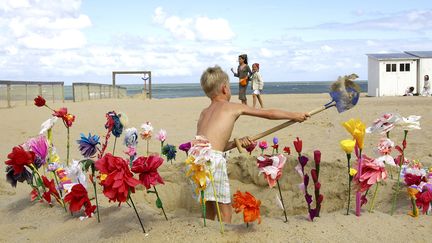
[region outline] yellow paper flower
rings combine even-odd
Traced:
[[[340,142],[341,148],[346,152],[344,153],[351,154],[355,146],[356,141],[355,140],[347,139],[345,140],[341,140]]]
[[[366,127],[364,123],[361,120],[357,119],[351,119],[348,121],[341,124],[346,128],[346,129],[353,137],[356,141],[360,149],[363,149],[364,143],[364,139]]]
[[[196,189],[196,193],[199,194],[199,191],[204,190],[206,189],[207,183],[207,177],[210,177],[210,173],[206,170],[204,165],[194,164],[196,163],[191,163],[189,169],[186,174],[187,177],[191,177],[189,178],[194,182],[197,187]]]
[[[419,191],[417,189],[409,187],[407,190],[409,195],[411,199],[416,199],[416,195]]]
[[[349,172],[350,176],[354,177],[357,173],[357,170],[353,168],[350,168]]]

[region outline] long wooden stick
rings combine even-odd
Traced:
[[[279,125],[265,131],[261,133],[255,135],[249,138],[253,141],[257,140],[273,133],[298,122],[290,120]],[[236,147],[241,153],[241,145],[237,138],[233,140],[235,141],[230,141],[225,148],[225,152],[226,151],[230,150]],[[313,110],[308,113],[311,116],[321,112],[335,105],[333,104],[329,105],[322,106]]]

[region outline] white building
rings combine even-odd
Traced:
[[[424,75],[432,76],[432,51],[407,51],[403,53],[375,54],[367,54],[368,58],[368,96],[398,96],[403,95],[408,87],[414,87],[414,93],[421,93],[423,88],[424,78],[423,80]]]

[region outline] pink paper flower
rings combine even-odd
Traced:
[[[378,182],[387,178],[387,173],[385,169],[385,167],[381,166],[372,158],[370,158],[365,155],[363,155],[361,166],[361,170],[362,172],[357,182],[359,187],[359,192],[364,192],[368,189],[374,184]]]
[[[263,140],[264,141],[260,141],[258,146],[263,150],[268,148],[268,146],[267,142]]]
[[[270,188],[274,187],[276,185],[276,181],[281,177],[283,167],[286,161],[286,157],[281,154],[273,156],[265,155],[259,156],[257,159],[257,164],[259,171],[259,173],[263,173],[265,178],[266,179],[268,183]]]
[[[160,142],[164,142],[165,141],[167,137],[167,133],[166,130],[162,129],[161,128],[157,135],[157,140],[162,141]]]
[[[392,113],[385,113],[380,117],[373,122],[372,126],[368,127],[366,130],[367,133],[373,133],[377,132],[378,133],[384,134],[392,130],[395,126],[396,122],[398,122],[401,117],[400,115]]]

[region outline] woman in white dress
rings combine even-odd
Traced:
[[[262,99],[261,94],[263,89],[264,83],[264,82],[260,73],[259,72],[259,65],[258,63],[254,63],[252,66],[252,73],[251,77],[253,94],[253,106],[255,109],[256,105],[257,98],[262,109],[263,108],[264,108]]]

